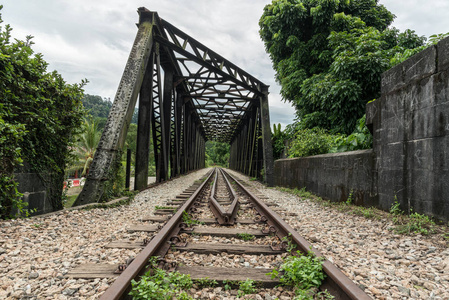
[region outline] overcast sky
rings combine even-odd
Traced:
[[[34,35],[34,50],[43,54],[45,59],[49,64],[49,71],[56,70],[70,83],[77,83],[86,77],[90,82],[85,88],[86,93],[113,99],[126,63],[137,29],[135,24],[138,20],[137,8],[143,6],[153,11],[157,11],[160,17],[171,23],[270,86],[270,110],[272,123],[281,123],[283,128],[294,119],[294,110],[290,105],[282,102],[279,93],[279,87],[275,82],[270,60],[258,35],[258,22],[264,7],[271,0],[95,0],[41,0],[37,1],[23,0],[3,0],[4,7],[1,13],[4,24],[11,24],[14,38],[24,39],[28,35]],[[397,17],[393,25],[402,30],[409,28],[426,37],[432,34],[449,32],[449,0],[433,0],[428,2],[420,0],[380,0]]]

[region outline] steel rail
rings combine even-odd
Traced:
[[[240,205],[237,195],[234,189],[228,179],[225,172],[224,172],[222,168],[219,168],[220,172],[222,173],[223,177],[226,182],[226,186],[228,190],[231,194],[231,199],[233,199],[231,205],[228,207],[227,212],[229,216],[230,220],[232,220],[232,224],[229,225],[233,225],[236,219],[237,213],[239,209]]]
[[[100,298],[101,300],[122,299],[122,297],[126,297],[125,293],[130,290],[131,280],[136,279],[146,271],[146,267],[148,263],[149,258],[153,256],[160,256],[169,249],[170,244],[166,243],[181,230],[180,225],[182,221],[183,213],[191,208],[193,204],[202,193],[204,189],[210,180],[213,173],[211,170],[205,177],[207,177],[198,188],[178,210],[175,214],[154,237],[148,244],[134,259],[121,274],[105,292]]]
[[[238,180],[228,173],[226,173],[241,189],[251,200],[255,208],[262,217],[262,218],[267,220],[267,225],[274,229],[277,236],[281,239],[286,236],[290,236],[293,242],[298,245],[298,246],[303,253],[307,253],[310,251],[317,257],[325,257],[280,217],[277,213],[272,210],[260,199],[247,188]],[[326,258],[323,263],[323,270],[327,276],[320,288],[324,290],[325,288],[334,296],[336,300],[340,299],[343,300],[349,299],[354,300],[369,300],[371,298],[341,271],[329,261]]]
[[[209,206],[217,221],[221,225],[234,225],[237,213],[239,208],[239,204],[237,196],[234,190],[223,172],[221,168],[218,170],[216,170],[215,175],[214,183],[212,187],[211,194],[209,198]],[[226,187],[230,195],[231,202],[230,206],[226,209],[217,201],[216,196],[218,181],[219,171],[224,179]]]

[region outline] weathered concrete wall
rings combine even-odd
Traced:
[[[384,209],[388,209],[397,198],[403,209],[409,209],[445,220],[449,220],[449,156],[448,152],[449,140],[449,39],[445,39],[439,43],[412,57],[403,63],[382,74],[382,94],[381,98],[367,105],[367,123],[371,123],[374,139],[374,150],[376,157],[376,168],[378,172],[378,184],[379,206]]]
[[[403,210],[412,209],[417,212],[426,214],[442,220],[449,220],[449,68],[449,37],[437,44],[410,58],[401,64],[389,70],[382,75],[381,98],[367,105],[367,124],[374,136],[374,148],[372,154],[368,152],[326,155],[295,159],[283,159],[275,162],[276,185],[301,188],[305,187],[312,192],[335,201],[346,199],[349,190],[362,191],[364,196],[361,204],[372,205],[388,210],[396,200],[400,202]]]
[[[31,211],[31,215],[38,215],[54,211],[53,209],[44,184],[38,175],[38,174],[30,172],[26,164],[14,173],[16,182],[18,182],[18,191],[23,194],[23,201],[29,204],[26,208]]]
[[[303,188],[323,198],[333,201],[346,201],[352,190],[354,202],[359,205],[371,206],[376,205],[377,201],[376,194],[376,175],[374,171],[374,155],[372,150],[361,150],[348,152],[319,155],[302,158],[294,158],[275,160],[275,185],[293,188]]]

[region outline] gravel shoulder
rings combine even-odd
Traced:
[[[143,218],[153,215],[155,205],[163,205],[167,200],[176,196],[206,173],[210,169],[203,169],[139,193],[130,205],[106,209],[62,211],[48,216],[6,221],[0,221],[0,299],[97,299],[99,295],[107,289],[113,280],[109,279],[83,280],[70,279],[63,276],[70,270],[82,263],[102,263],[115,264],[124,262],[138,253],[133,250],[105,249],[104,246],[109,242],[130,237],[126,228]],[[446,242],[435,236],[406,235],[397,235],[388,229],[394,225],[389,219],[373,220],[344,213],[332,207],[325,207],[315,202],[267,187],[238,173],[229,171],[268,197],[270,202],[275,202],[290,212],[296,212],[297,216],[292,217],[286,216],[285,220],[318,249],[328,259],[359,285],[374,299],[449,299],[449,250]],[[134,233],[131,237],[141,239],[146,235],[142,233]]]
[[[0,221],[0,299],[95,299],[110,286],[113,279],[84,280],[65,278],[67,272],[82,263],[102,263],[113,264],[124,263],[128,258],[136,256],[137,252],[133,250],[107,249],[102,247],[112,241],[131,237],[125,228],[136,223],[141,219],[153,215],[155,205],[163,205],[169,199],[174,197],[190,186],[196,180],[202,177],[209,169],[203,169],[144,191],[136,195],[133,201],[130,205],[106,209],[78,210],[62,211],[42,217],[4,221]],[[144,233],[134,233],[135,238],[143,239]]]
[[[374,299],[449,299],[449,255],[448,242],[436,235],[422,236],[417,234],[408,236],[395,234],[389,229],[395,225],[388,219],[374,220],[342,212],[334,207],[326,207],[318,203],[267,187],[239,173],[229,170],[229,172],[241,179],[268,197],[270,201],[277,203],[287,211],[298,213],[293,217],[287,216],[283,218],[325,256],[329,260],[342,270],[344,274],[358,284],[369,295]]]

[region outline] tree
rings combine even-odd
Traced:
[[[110,110],[112,106],[112,102],[108,99],[97,95],[93,95],[85,94],[82,100],[83,105],[91,116],[96,117],[103,118],[107,118]]]
[[[279,122],[277,125],[273,123],[272,139],[273,153],[273,157],[275,160],[281,158],[284,151],[284,141],[285,141],[287,137],[285,133],[281,130],[281,125]]]
[[[207,164],[210,165],[214,164],[226,167],[228,164],[229,157],[230,153],[230,145],[226,143],[214,141],[207,141],[206,144],[206,152]]]
[[[94,120],[84,119],[84,123],[82,124],[83,132],[79,136],[79,140],[75,148],[75,153],[77,157],[77,161],[71,169],[78,169],[83,168],[82,175],[83,176],[87,175],[91,164],[101,136],[101,133],[98,129],[98,123]]]
[[[76,84],[67,84],[57,72],[47,72],[47,64],[44,60],[42,54],[35,54],[31,47],[33,43],[31,36],[27,36],[25,41],[16,40],[11,42],[11,26],[0,27],[0,132],[1,174],[0,187],[1,192],[0,205],[0,211],[1,217],[13,217],[22,206],[20,196],[17,192],[17,184],[12,184],[14,170],[18,167],[22,160],[26,162],[32,172],[36,172],[46,186],[47,195],[54,210],[62,209],[62,196],[64,169],[73,157],[70,150],[74,144],[74,137],[80,127],[84,111],[81,101],[83,94],[82,88],[86,81]]]
[[[394,17],[383,5],[379,5],[377,0],[274,0],[271,4],[267,5],[260,20],[260,35],[271,58],[276,74],[276,79],[282,86],[281,92],[283,99],[295,105],[297,116],[302,128],[323,128],[332,133],[351,133],[364,113],[366,103],[380,95],[380,75],[390,67],[392,58],[397,54],[424,45],[425,38],[417,36],[411,29],[401,33],[396,29],[388,29]]]

